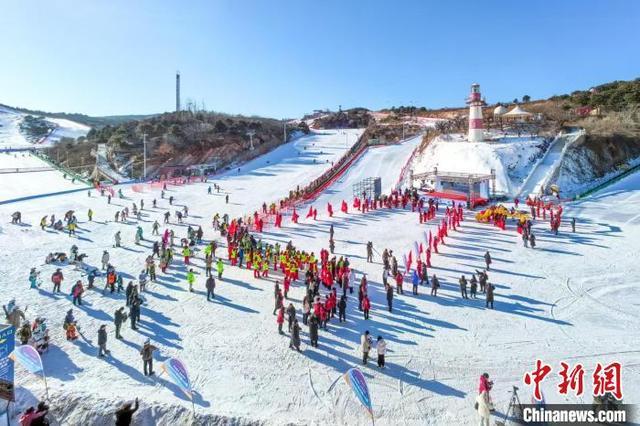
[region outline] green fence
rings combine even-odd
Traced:
[[[636,172],[640,172],[640,164],[633,167],[602,183],[576,196],[576,200],[589,196],[611,185]]]

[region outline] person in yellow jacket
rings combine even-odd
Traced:
[[[185,246],[182,251],[182,254],[184,258],[184,263],[185,265],[189,265],[190,264],[191,250],[188,246]]]
[[[192,292],[193,292],[193,285],[195,281],[196,278],[193,269],[190,269],[188,273],[187,271],[186,278],[186,279],[189,285],[189,291]]]

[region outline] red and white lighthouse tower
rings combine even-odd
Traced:
[[[468,140],[471,142],[481,142],[484,138],[484,129],[482,108],[485,104],[481,97],[480,88],[479,84],[475,83],[471,87],[471,92],[467,102],[469,105],[469,119]]]

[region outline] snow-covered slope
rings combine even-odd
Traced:
[[[519,197],[523,199],[527,198],[529,195],[534,196],[540,196],[541,188],[546,187],[553,174],[555,173],[561,163],[566,146],[574,141],[584,133],[577,130],[571,133],[559,135],[552,143],[544,157],[535,166],[529,175],[522,187]]]
[[[447,135],[439,137],[430,143],[424,151],[417,155],[413,163],[413,170],[415,174],[430,172],[436,167],[443,172],[461,172],[466,173],[489,174],[493,168],[496,173],[496,192],[507,195],[516,195],[519,189],[535,161],[543,152],[543,141],[539,138],[520,138],[510,137],[489,143],[485,142],[475,143],[465,141],[458,135]]]
[[[65,119],[45,117],[47,121],[51,122],[55,127],[51,133],[37,144],[30,143],[20,131],[19,125],[27,114],[19,112],[10,108],[0,106],[0,149],[13,148],[21,148],[42,147],[57,143],[63,137],[75,138],[86,135],[90,129],[88,126]]]
[[[282,229],[268,229],[261,238],[317,252],[327,246],[329,224],[335,226],[336,256],[348,256],[358,275],[367,274],[373,309],[367,321],[357,308],[357,289],[349,298],[346,323],[330,322],[327,330],[320,331],[319,348],[311,348],[306,327],[302,327],[302,354],[288,349],[289,335],[279,336],[273,312],[273,280],[282,278],[254,279],[252,272],[227,265],[225,240],[210,228],[213,213],[247,214],[321,174],[346,149],[344,133],[337,131],[303,137],[214,180],[223,187],[223,193],[207,195],[208,182],[169,188],[167,194],[176,197],[173,207],[155,189],[140,195],[124,184],[125,199],[106,199],[79,193],[0,207],[0,292],[4,301],[14,296],[21,307],[28,305],[27,317],[47,316],[53,345],[43,358],[52,397],[53,413],[62,424],[109,424],[110,413],[124,400],[140,397],[143,405],[136,416],[140,424],[187,424],[191,404],[166,375],[150,379],[142,374],[139,348],[148,337],[159,348],[155,365],[171,356],[185,362],[194,388],[196,410],[202,423],[257,421],[268,425],[295,424],[369,425],[371,421],[340,376],[348,368],[361,365],[360,335],[367,330],[388,340],[387,368],[362,367],[370,388],[376,420],[378,425],[464,425],[478,423],[473,407],[479,374],[488,372],[495,383],[492,395],[499,413],[506,409],[512,384],[520,387],[522,401],[528,401],[531,390],[521,382],[525,372],[534,370],[536,357],[558,368],[560,361],[581,362],[589,373],[596,363],[622,362],[625,402],[638,404],[640,392],[637,311],[640,301],[640,289],[636,276],[640,234],[636,197],[640,195],[640,182],[633,180],[590,199],[566,206],[567,217],[578,217],[577,234],[564,225],[558,237],[551,234],[543,221],[533,224],[539,243],[535,250],[524,248],[510,222],[507,232],[472,221],[469,212],[459,231],[452,231],[440,255],[433,255],[429,274],[437,274],[442,285],[437,297],[431,297],[423,286],[416,297],[408,281],[403,295],[395,295],[393,313],[387,312],[379,252],[390,247],[401,259],[433,224],[421,225],[411,210],[378,210],[364,215],[354,212],[327,217],[323,203],[350,195],[350,184],[364,177],[382,175],[385,188],[411,153],[413,142],[369,150],[343,178],[317,200],[318,220],[302,220],[297,226],[286,219]],[[73,309],[86,339],[70,342],[64,339],[62,324],[65,312],[72,307],[68,294],[72,283],[85,277],[71,266],[61,266],[66,278],[60,295],[52,295],[49,278],[56,265],[41,265],[48,251],[68,251],[72,243],[89,256],[86,263],[97,266],[103,250],[109,250],[112,264],[122,272],[126,283],[138,276],[155,238],[150,235],[152,222],[184,205],[190,206],[186,224],[170,224],[178,239],[185,235],[187,224],[203,227],[205,240],[217,239],[225,265],[224,277],[216,286],[216,302],[206,302],[202,253],[198,252],[191,266],[198,274],[193,294],[186,290],[185,275],[187,268],[179,258],[148,290],[138,331],[123,326],[123,341],[113,336],[113,312],[125,303],[123,294],[102,294],[103,279],[98,279],[98,289],[86,292],[83,306]],[[486,249],[494,256],[489,279],[496,287],[495,310],[485,309],[483,294],[477,299],[460,299],[458,278],[482,267]],[[46,214],[61,215],[70,208],[77,212],[81,227],[77,238],[38,228],[39,218]],[[43,384],[17,366],[18,407],[44,394]],[[146,207],[141,221],[113,222],[114,214],[142,198]],[[557,380],[550,378],[542,385],[548,402],[588,402],[588,397],[560,396],[556,393]],[[110,357],[97,359],[96,334],[99,324],[108,324]],[[28,289],[27,274],[33,265],[42,271],[43,285],[39,290]],[[289,300],[299,311],[305,287],[299,281],[292,286]],[[23,226],[8,225],[8,216],[17,209],[23,212]],[[372,241],[376,252],[373,264],[365,261],[365,242]],[[146,239],[139,247],[133,243],[136,226],[142,226]],[[124,248],[113,249],[113,233],[122,231]],[[91,207],[97,216],[88,223],[85,213]],[[149,209],[152,199],[158,199],[158,209]]]
[[[80,182],[72,182],[71,178],[65,179],[63,173],[50,167],[48,164],[39,158],[27,152],[0,152],[0,169],[19,169],[21,172],[13,173],[4,173],[0,174],[0,202],[18,198],[56,192],[85,188],[87,186]]]

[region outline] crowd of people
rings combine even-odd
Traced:
[[[64,251],[49,253],[44,263],[60,265],[51,276],[52,293],[69,293],[73,306],[82,306],[85,292],[95,287],[97,279],[104,279],[103,295],[125,295],[125,305],[117,308],[113,315],[113,330],[117,339],[123,339],[122,328],[129,320],[131,330],[135,331],[141,319],[141,308],[146,302],[144,294],[148,286],[158,282],[158,273],[166,274],[174,265],[185,270],[186,287],[192,292],[198,279],[197,274],[191,266],[195,258],[200,256],[205,266],[204,279],[207,301],[215,300],[216,280],[222,280],[225,266],[250,269],[257,280],[274,279],[274,314],[278,334],[289,334],[289,349],[301,352],[301,325],[306,326],[310,346],[319,347],[320,333],[331,325],[337,327],[346,326],[348,307],[360,312],[365,322],[373,314],[367,274],[358,276],[347,256],[335,256],[334,227],[330,224],[328,245],[317,253],[296,246],[290,241],[285,245],[263,241],[259,236],[265,225],[264,216],[275,216],[275,226],[282,226],[284,202],[263,203],[261,213],[236,218],[217,213],[212,216],[211,227],[226,244],[226,263],[220,253],[220,243],[216,237],[205,243],[203,227],[188,225],[184,236],[179,236],[171,225],[171,208],[176,198],[172,195],[168,198],[169,206],[163,214],[165,229],[160,233],[161,224],[153,221],[150,239],[146,240],[140,220],[145,207],[143,199],[117,211],[113,222],[128,223],[132,217],[138,221],[132,239],[137,246],[144,241],[151,241],[151,247],[136,279],[125,281],[125,274],[118,270],[109,250],[104,250],[100,260],[101,268],[86,266],[86,255],[74,244],[67,255]],[[352,208],[364,214],[379,209],[408,208],[419,215],[419,224],[436,223],[436,232],[429,231],[424,244],[411,251],[402,268],[392,250],[385,248],[379,256],[382,263],[381,275],[389,313],[393,313],[393,298],[405,296],[403,284],[408,280],[412,286],[412,296],[419,296],[420,286],[431,286],[431,297],[437,297],[441,279],[435,273],[429,274],[434,255],[439,253],[438,246],[445,245],[450,232],[455,232],[464,220],[464,211],[461,203],[442,206],[439,200],[420,197],[416,191],[404,190],[372,198],[364,194],[353,199]],[[49,347],[49,331],[46,318],[38,317],[28,322],[22,309],[12,300],[4,308],[7,319],[16,329],[21,344],[31,344],[43,355]],[[461,299],[476,299],[479,292],[485,294],[485,307],[493,309],[495,286],[488,281],[492,257],[488,250],[484,256],[486,269],[470,272],[470,279],[463,275],[458,280]],[[76,212],[70,209],[57,221],[54,213],[40,219],[40,229],[67,230],[69,236],[74,236],[78,227]],[[375,348],[378,368],[385,368],[386,340],[378,334],[375,345],[367,329],[361,336],[362,364],[367,365],[370,351]],[[153,364],[154,354],[159,350],[148,338],[139,350],[144,376],[154,375]],[[66,340],[73,341],[84,336],[71,308],[64,316],[63,327]],[[537,200],[531,200],[531,214],[550,211],[552,230],[557,231],[562,215],[562,206],[555,209],[543,205]],[[70,263],[86,273],[86,284],[79,279],[67,290],[62,288],[65,279],[62,267]],[[97,330],[97,358],[109,357],[108,340],[110,325],[102,323]],[[536,247],[531,220],[516,222],[525,246]],[[49,408],[45,406],[26,410],[23,425],[37,425],[38,419],[45,418]],[[488,219],[503,230],[508,217],[500,210],[493,210]],[[304,286],[304,297],[297,307],[289,297],[293,285]],[[40,271],[32,267],[28,279],[30,288],[41,289]],[[127,405],[118,411],[123,425],[138,408],[138,400],[134,406]],[[189,215],[189,208],[185,205],[173,212],[177,224],[182,224]],[[113,249],[123,248],[123,237],[119,229],[113,236]],[[366,245],[366,262],[374,262],[374,246],[370,240]],[[115,192],[99,189],[109,204]],[[307,218],[317,219],[318,210],[310,205]],[[12,222],[20,224],[23,216],[17,212],[12,215]],[[347,214],[350,206],[343,200],[340,211]],[[93,222],[94,212],[89,208],[86,219]],[[329,204],[326,211],[333,217],[333,207]],[[117,197],[127,199],[120,189]],[[165,186],[161,192],[161,199],[165,199]],[[159,203],[154,199],[152,203],[154,210]],[[295,209],[291,221],[297,222]],[[220,192],[220,186],[214,184],[215,191]],[[413,269],[412,252],[416,256]],[[485,385],[487,395],[491,387]]]

